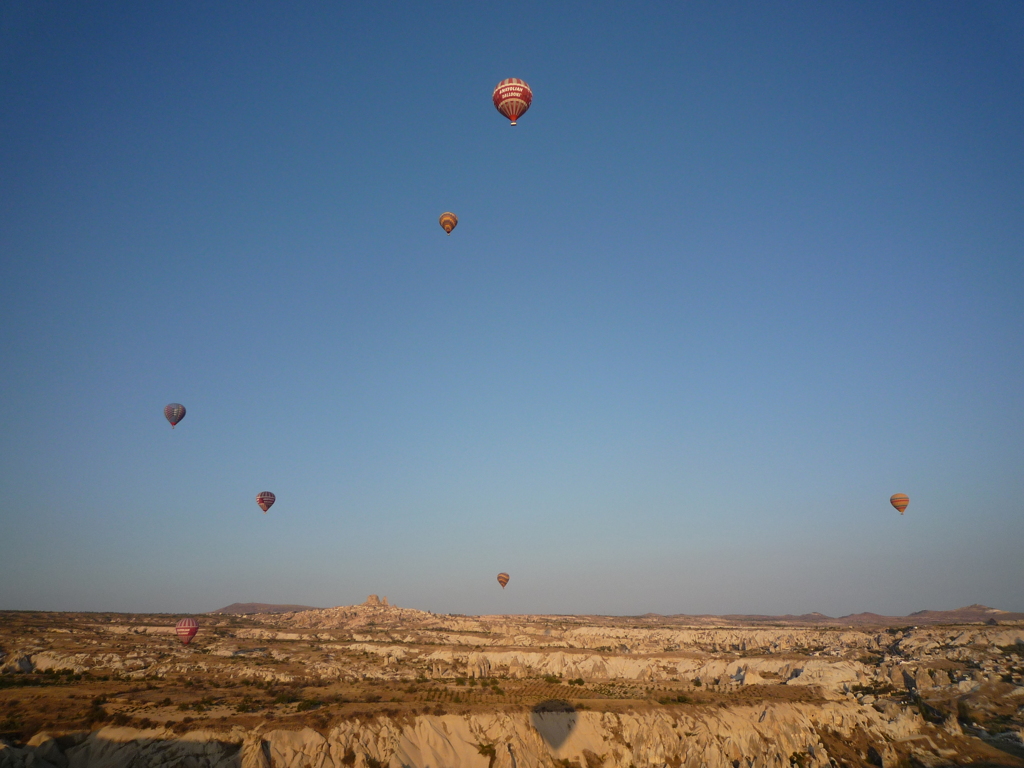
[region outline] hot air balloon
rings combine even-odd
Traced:
[[[503,572],[498,574],[497,580],[503,589],[505,588],[509,581],[509,574]]]
[[[256,498],[258,504],[265,514],[276,501],[276,496],[271,492],[264,491],[258,494]]]
[[[458,223],[458,218],[453,212],[445,212],[440,216],[439,221],[440,225],[449,236]]]
[[[494,91],[492,97],[493,102],[497,110],[511,120],[511,125],[515,127],[518,118],[528,110],[532,102],[532,91],[526,82],[517,78],[510,78],[500,81]]]
[[[906,494],[898,493],[891,496],[890,501],[893,507],[899,511],[901,515],[902,515],[909,504],[909,498]]]
[[[176,633],[183,645],[188,645],[192,639],[198,632],[199,625],[196,619],[192,618],[185,618],[177,622],[175,629]]]
[[[166,405],[163,412],[165,417],[170,423],[173,429],[184,417],[186,413],[186,409],[182,404],[176,403],[172,403],[167,405]]]

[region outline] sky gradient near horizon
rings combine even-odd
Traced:
[[[236,601],[340,606],[377,593],[402,606],[458,613],[904,613],[978,603],[1024,612],[1024,5],[1019,3],[749,4],[419,4],[43,4],[15,1],[0,6],[0,433],[0,609],[206,612]],[[521,77],[534,88],[534,105],[514,129],[491,106],[491,90],[504,77]],[[165,403],[183,402],[189,414],[173,431],[161,415]],[[446,209],[460,217],[450,238],[436,222]],[[912,497],[904,517],[888,506],[895,491]],[[263,489],[278,495],[267,516],[254,503]]]

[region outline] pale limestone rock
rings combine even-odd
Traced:
[[[475,653],[469,655],[467,663],[467,676],[474,678],[483,678],[490,677],[491,673],[491,665],[489,660],[485,654]]]
[[[30,673],[35,669],[30,655],[25,653],[20,653],[16,652],[9,655],[2,666],[0,666],[0,673],[17,673],[26,674]]]
[[[272,768],[269,753],[269,745],[264,742],[260,730],[246,734],[241,751],[241,761],[240,768]]]
[[[329,750],[327,739],[312,729],[306,728],[299,731],[285,730],[273,730],[263,734],[263,741],[267,746],[265,750],[271,766],[323,766],[328,756]]]
[[[479,752],[478,745],[487,742],[473,734],[471,723],[463,718],[449,717],[435,718],[418,718],[412,729],[402,729],[392,752],[390,765],[409,766],[445,766],[449,768],[488,768],[489,758]]]
[[[914,681],[914,688],[920,691],[929,690],[933,687],[933,681],[926,668],[918,668],[914,674],[913,683]]]
[[[943,721],[943,727],[946,731],[955,736],[962,736],[963,732],[956,715],[951,714]]]
[[[86,654],[79,654],[72,656],[63,656],[50,652],[45,652],[32,655],[31,660],[34,669],[42,671],[68,671],[78,674],[85,672],[86,668],[83,664],[86,658]]]
[[[27,742],[26,746],[32,749],[36,760],[42,761],[57,768],[66,768],[68,761],[60,749],[55,739],[49,734],[45,732],[41,732],[36,734]]]
[[[177,764],[221,768],[237,765],[238,744],[230,740],[232,736],[206,731],[197,731],[174,738],[173,734],[162,729],[141,730],[110,726],[91,733],[82,743],[67,750],[68,768],[137,768]]]

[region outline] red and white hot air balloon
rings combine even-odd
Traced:
[[[258,494],[256,498],[257,503],[263,511],[265,514],[276,501],[276,496],[271,492],[265,491]]]
[[[177,622],[175,629],[176,633],[183,645],[188,645],[194,636],[197,634],[199,627],[198,621],[193,618],[185,618]]]
[[[492,99],[497,110],[511,121],[512,126],[517,125],[517,119],[523,115],[530,107],[533,96],[532,91],[526,82],[517,78],[508,78],[498,83],[493,92]]]

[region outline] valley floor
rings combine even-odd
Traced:
[[[693,626],[662,617],[449,616],[377,604],[276,614],[199,616],[200,632],[187,647],[173,635],[177,616],[0,611],[0,766],[196,765],[256,768],[301,766],[530,768],[624,768],[654,765],[697,768],[806,768],[986,764],[1024,767],[1024,622],[899,627],[717,624]]]

